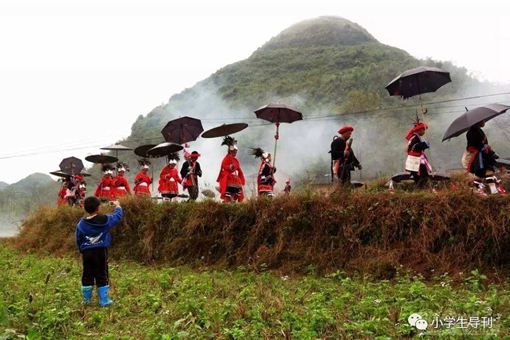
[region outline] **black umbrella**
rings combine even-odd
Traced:
[[[155,158],[168,156],[173,153],[177,152],[185,148],[181,145],[173,143],[165,142],[160,144],[159,144],[147,151],[147,155],[150,157],[155,157]]]
[[[243,123],[236,123],[232,124],[224,124],[220,126],[210,129],[203,133],[201,137],[204,138],[210,138],[225,137],[232,134],[239,132],[247,128],[249,124]]]
[[[502,114],[508,110],[510,106],[494,103],[496,104],[490,104],[478,107],[472,110],[466,112],[453,121],[446,131],[443,137],[442,141],[458,136],[469,130],[469,128],[483,121],[487,121],[497,116]]]
[[[69,175],[65,173],[60,170],[55,170],[57,171],[50,172],[50,174],[56,176],[56,177],[60,177],[64,178],[68,176],[70,176]],[[82,171],[80,174],[81,176],[85,177],[89,177],[92,175],[86,172]]]
[[[291,123],[303,119],[302,113],[296,109],[290,106],[283,104],[277,103],[279,104],[269,104],[258,109],[254,111],[257,117],[257,118],[265,120],[270,122],[275,123],[276,127],[275,144],[275,149],[273,157],[273,166],[275,165],[277,145],[277,142],[279,138],[279,127],[280,123]]]
[[[401,96],[404,100],[416,95],[420,95],[421,100],[421,94],[437,91],[440,87],[450,82],[451,82],[450,73],[435,67],[427,67],[421,66],[419,67],[405,71],[389,83],[386,88],[391,96]]]
[[[168,122],[161,132],[166,142],[174,143],[179,144],[183,144],[187,142],[195,141],[200,135],[204,130],[201,121],[198,119],[185,116],[181,118],[175,119]]]
[[[100,148],[102,150],[115,151],[115,157],[118,158],[118,152],[121,151],[125,151],[134,150],[131,148],[127,147],[120,144],[114,144],[112,145]]]
[[[83,162],[78,158],[74,157],[69,157],[64,159],[63,159],[59,165],[60,170],[64,173],[70,175],[79,174],[84,168]]]
[[[97,164],[101,164],[114,163],[118,161],[118,158],[112,156],[100,154],[98,155],[92,155],[85,157],[85,160],[89,161],[89,162]]]

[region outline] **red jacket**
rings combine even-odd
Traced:
[[[122,197],[126,195],[127,194],[131,194],[131,190],[128,182],[125,176],[118,176],[114,178],[114,186],[115,190],[114,195],[117,197]],[[126,189],[124,191],[122,187]]]
[[[245,184],[245,178],[238,159],[234,157],[227,153],[222,162],[220,171],[218,176],[217,181],[220,185],[220,194],[221,199],[225,199],[225,195],[227,186],[233,186],[241,188],[241,193],[238,201],[244,200],[244,194],[242,188]]]
[[[143,172],[139,172],[135,178],[135,182],[134,191],[135,195],[151,195],[149,187],[149,185],[153,184],[151,179],[147,174]]]
[[[101,198],[111,200],[109,199],[114,199],[113,193],[114,189],[114,183],[113,178],[109,177],[102,177],[94,193],[94,196]]]
[[[176,167],[175,166],[172,170],[169,166],[165,166],[162,170],[160,176],[158,191],[162,193],[178,194],[178,187],[177,183],[182,183],[182,180]]]

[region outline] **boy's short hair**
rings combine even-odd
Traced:
[[[90,196],[92,197],[87,197],[84,201],[84,208],[87,213],[91,214],[97,211],[99,207],[101,204],[100,200],[96,197],[94,196]]]

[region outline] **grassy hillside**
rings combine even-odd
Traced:
[[[0,339],[19,339],[23,334],[28,339],[96,339],[100,340],[195,339],[406,339],[420,334],[406,322],[411,313],[418,313],[430,324],[425,336],[436,339],[500,339],[510,336],[510,310],[509,281],[489,285],[486,278],[477,271],[467,272],[455,279],[447,273],[439,272],[434,280],[428,282],[421,276],[413,276],[400,269],[394,281],[373,281],[367,276],[348,276],[340,271],[327,274],[302,276],[274,271],[255,273],[245,266],[233,271],[206,269],[192,270],[187,267],[171,267],[167,265],[149,267],[130,262],[110,261],[111,293],[114,305],[108,308],[99,308],[95,291],[92,306],[86,307],[81,306],[80,288],[81,262],[74,254],[59,258],[51,256],[37,256],[13,251],[4,243],[0,242],[1,286],[10,288],[0,290]],[[458,324],[433,329],[433,319],[443,320],[452,315],[457,318],[479,317],[478,328],[459,329]],[[492,321],[491,327],[482,324],[482,317]]]

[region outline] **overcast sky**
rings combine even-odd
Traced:
[[[247,58],[256,49],[285,28],[302,20],[324,15],[342,16],[363,26],[380,42],[406,50],[416,57],[449,60],[470,70],[481,79],[504,83],[510,83],[510,53],[509,5],[502,1],[410,1],[316,1],[309,3],[298,1],[238,1],[226,2],[202,1],[79,1],[67,0],[59,2],[39,1],[0,1],[0,112],[2,119],[0,134],[0,180],[10,183],[18,181],[31,173],[56,170],[61,159],[68,156],[84,157],[130,134],[131,125],[138,115],[150,112],[152,108],[168,101],[169,97],[207,77],[223,66]],[[63,149],[76,149],[60,152],[51,152]]]

